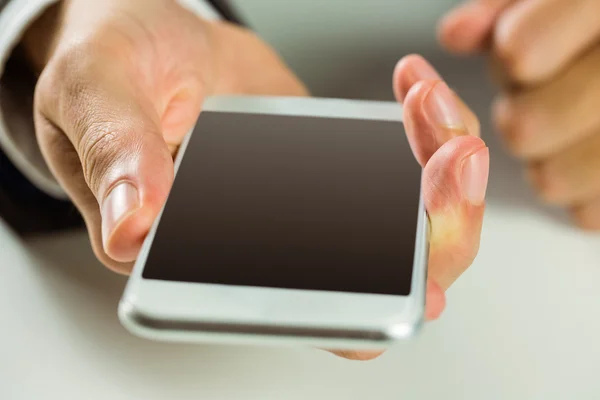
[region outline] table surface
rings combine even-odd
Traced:
[[[506,157],[482,117],[492,156],[489,200],[480,253],[473,267],[448,291],[448,307],[441,320],[429,324],[415,341],[398,344],[379,359],[365,363],[344,361],[320,350],[181,345],[155,343],[133,337],[120,326],[115,311],[126,280],[102,268],[95,260],[84,234],[46,237],[23,243],[0,222],[0,261],[3,273],[0,283],[0,399],[20,400],[55,399],[148,399],[329,399],[479,399],[575,399],[599,399],[600,329],[600,236],[576,230],[562,214],[539,206],[522,178],[519,166]],[[320,77],[312,74],[310,58],[300,63],[315,47],[289,46],[286,55],[296,55],[301,74],[317,89],[315,94],[379,98],[389,96],[389,74],[398,55],[416,51],[412,43],[403,47],[396,42],[380,40],[367,56],[350,47],[346,53],[358,55],[353,58],[339,57],[339,63],[319,64]],[[483,66],[471,60],[453,61],[434,52],[427,55],[479,115],[486,116],[492,93],[486,84]],[[283,32],[278,24],[265,33],[276,45]],[[392,27],[400,26],[391,19],[381,34],[395,36]],[[313,41],[326,47],[317,51],[335,51],[323,41]],[[370,76],[367,80],[355,79],[358,73]]]

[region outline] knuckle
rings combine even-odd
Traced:
[[[99,186],[99,182],[101,182],[117,156],[117,146],[115,145],[116,133],[99,129],[93,133],[89,133],[84,136],[81,141],[79,154],[82,162],[82,167],[85,180],[94,193],[97,193]]]
[[[79,155],[82,170],[86,182],[93,193],[97,193],[103,180],[115,164],[126,155],[123,151],[133,136],[127,130],[129,124],[123,124],[122,120],[108,105],[97,78],[106,76],[106,47],[93,37],[88,37],[75,42],[69,43],[53,56],[41,75],[36,88],[36,113],[43,116],[52,123],[57,125],[64,132]]]
[[[558,205],[562,203],[563,194],[560,189],[559,183],[556,174],[551,172],[551,168],[547,162],[534,163],[528,167],[527,174],[528,178],[532,185],[538,197],[545,203]]]
[[[432,246],[433,254],[441,254],[444,258],[448,258],[448,265],[454,267],[459,266],[464,269],[471,264],[477,254],[479,243],[478,238],[479,233],[474,229],[477,228],[472,222],[476,217],[472,218],[462,207],[457,210],[447,210],[443,213],[433,214],[430,215],[431,227],[431,234],[430,241]]]
[[[470,110],[469,109],[468,127],[469,133],[472,135],[479,137],[481,136],[481,123],[475,114]]]
[[[469,239],[464,239],[456,242],[454,251],[450,258],[454,263],[454,265],[458,266],[457,271],[459,275],[471,266],[478,254],[480,246],[479,233],[480,227],[478,227],[478,232],[474,233],[469,231],[469,228],[465,228],[466,232],[465,237],[469,237]]]
[[[479,248],[477,243],[462,243],[456,242],[449,248],[445,257],[449,267],[446,275],[454,281],[465,271],[472,265],[477,255]]]
[[[51,109],[58,118],[68,120],[80,114],[82,106],[93,97],[98,84],[98,79],[107,79],[111,72],[116,74],[133,73],[131,59],[141,59],[140,50],[141,44],[126,34],[119,27],[106,24],[93,29],[79,36],[70,37],[60,42],[56,50],[41,74],[36,87],[36,96],[39,100],[39,104]]]
[[[499,22],[494,33],[493,44],[493,52],[496,59],[501,65],[505,74],[518,82],[526,82],[534,79],[535,70],[534,59],[528,56],[531,54],[528,44],[530,42],[522,39],[528,34],[525,27],[518,21],[515,22],[507,19]]]
[[[529,80],[532,74],[530,72],[530,67],[527,60],[526,51],[522,50],[517,46],[500,45],[496,47],[496,52],[502,63],[505,73],[514,80],[520,82],[525,82]]]
[[[528,127],[530,119],[530,113],[522,107],[517,107],[512,99],[504,98],[500,98],[494,102],[492,109],[492,117],[495,128],[501,135],[503,140],[511,153],[516,156],[523,158],[527,157],[530,151],[530,140],[528,137]]]
[[[104,182],[108,175],[116,164],[122,161],[127,154],[123,151],[131,147],[126,145],[131,140],[129,136],[119,131],[117,127],[108,122],[102,121],[96,121],[88,119],[83,119],[79,128],[82,133],[76,148],[80,157],[84,178],[89,187],[93,193],[99,193],[101,183]]]
[[[477,245],[472,246],[468,246],[457,243],[443,247],[443,251],[437,250],[430,255],[430,263],[432,271],[432,275],[436,277],[436,282],[444,289],[450,287],[473,263],[476,257],[478,249]]]
[[[103,63],[95,49],[82,42],[76,45],[71,46],[68,50],[64,50],[54,56],[43,71],[36,86],[36,104],[45,112],[60,120],[69,120],[81,115],[82,108],[92,96],[94,79],[94,72],[99,70]]]
[[[458,204],[460,201],[460,197],[454,187],[455,183],[444,174],[442,172],[434,171],[434,173],[424,175],[423,180],[423,188],[424,194],[427,204],[428,211],[434,213],[447,208],[449,204]]]
[[[572,218],[576,225],[580,228],[589,231],[600,231],[600,207],[596,203],[595,207],[587,206],[582,206],[574,208],[571,211]]]
[[[41,73],[37,81],[34,92],[34,109],[44,115],[48,115],[55,114],[51,111],[50,106],[57,104],[58,98],[56,90],[51,90],[52,87],[58,87],[59,80],[57,79],[56,74],[50,64]]]

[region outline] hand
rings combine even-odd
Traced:
[[[205,96],[230,93],[301,96],[308,94],[306,89],[267,45],[249,31],[224,23],[208,23],[182,8],[174,0],[105,0],[101,1],[69,0],[47,12],[25,36],[24,45],[32,62],[41,73],[35,93],[35,125],[42,152],[52,172],[80,211],[85,221],[95,254],[106,266],[120,273],[128,273],[146,235],[167,197],[174,175],[173,156],[182,140],[196,122]]]
[[[393,85],[397,100],[404,105],[404,124],[410,145],[417,160],[424,168],[422,188],[425,206],[430,220],[430,248],[426,303],[426,319],[433,320],[440,316],[445,306],[445,292],[452,284],[472,263],[478,251],[483,219],[489,168],[489,150],[480,138],[480,126],[476,117],[462,101],[451,91],[431,65],[419,56],[411,55],[402,59],[395,69]],[[334,352],[347,358],[365,360],[377,357],[381,352]]]
[[[544,201],[550,204],[568,207],[579,226],[589,229],[600,229],[600,9],[599,0],[473,0],[446,16],[440,27],[440,38],[447,48],[461,54],[488,51],[492,62],[493,70],[502,92],[493,106],[493,118],[510,151],[526,164],[528,177]]]
[[[307,96],[306,90],[269,47],[249,32],[227,24],[202,21],[168,0],[107,1],[94,3],[72,0],[47,14],[27,35],[25,43],[33,63],[42,71],[36,91],[35,112],[37,134],[43,153],[53,172],[84,216],[95,253],[110,269],[127,274],[147,232],[165,200],[173,179],[172,157],[182,139],[195,123],[206,95],[232,93]],[[398,100],[405,103],[405,123],[410,143],[418,160],[425,168],[423,187],[425,203],[431,222],[430,272],[427,288],[427,319],[437,319],[445,305],[444,292],[471,263],[477,252],[483,215],[488,168],[488,151],[479,136],[479,124],[474,116],[433,72],[426,76],[421,75],[433,69],[418,57],[410,57],[399,63],[393,81]],[[373,353],[337,352],[348,358],[373,358]]]

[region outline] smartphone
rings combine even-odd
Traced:
[[[298,344],[330,348],[359,349],[381,348],[416,334],[423,321],[428,253],[427,219],[421,197],[421,168],[412,155],[403,127],[401,106],[396,103],[315,98],[241,97],[208,98],[193,131],[186,138],[176,158],[176,176],[166,204],[146,238],[118,308],[122,324],[134,334],[155,340],[252,344]]]

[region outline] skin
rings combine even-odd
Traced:
[[[84,217],[93,249],[99,260],[111,270],[124,274],[129,273],[145,236],[165,201],[173,180],[173,157],[184,136],[194,125],[206,96],[228,94],[307,96],[309,92],[273,50],[252,32],[223,22],[204,21],[176,4],[173,0],[108,0],[101,2],[67,0],[46,12],[27,32],[23,43],[32,64],[40,73],[35,95],[35,121],[37,137],[44,156],[53,173]],[[425,203],[431,223],[429,273],[427,286],[426,315],[429,320],[438,319],[445,306],[445,291],[470,265],[477,254],[485,204],[489,158],[487,147],[479,137],[479,123],[474,115],[460,99],[453,94],[429,64],[421,57],[413,55],[400,60],[393,77],[393,89],[399,102],[403,102],[408,139],[417,160],[424,168],[423,189]],[[380,352],[334,352],[345,358],[363,360],[375,358]]]
[[[441,42],[450,50],[458,54],[484,53],[488,55],[493,76],[501,90],[492,108],[493,119],[510,152],[523,162],[527,178],[545,203],[568,209],[579,226],[592,230],[600,230],[600,127],[600,18],[600,1],[594,0],[472,0],[452,11],[440,23],[439,34]]]

